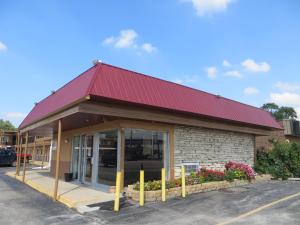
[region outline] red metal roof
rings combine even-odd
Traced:
[[[102,97],[114,100],[125,101],[129,103],[139,104],[190,113],[237,122],[274,128],[281,128],[274,118],[267,112],[261,109],[221,97],[198,90],[174,83],[138,73],[109,65],[108,64],[100,63],[86,71],[49,96],[37,104],[20,125],[21,128],[41,119],[54,112],[88,95]]]

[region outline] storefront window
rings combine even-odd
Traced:
[[[125,129],[125,163],[124,167],[125,171],[125,184],[130,184],[138,181],[139,177],[139,172],[142,167],[145,172],[145,181],[150,180],[160,179],[161,173],[161,169],[164,164],[164,151],[166,151],[166,136],[164,132],[160,132],[147,130],[137,129]]]
[[[118,134],[117,130],[110,130],[112,131],[107,131],[99,133],[99,148],[98,169],[98,182],[102,184],[113,185],[115,185],[115,181],[117,169],[117,152]]]

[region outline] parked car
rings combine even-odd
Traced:
[[[0,149],[0,165],[6,165],[15,166],[16,164],[16,157],[17,159],[15,151],[11,149]]]
[[[32,159],[32,155],[30,154],[25,154],[27,155],[23,154],[18,154],[16,155],[21,157],[20,161],[21,159],[21,163],[23,163],[25,158],[26,158],[26,163],[30,162],[28,161]]]

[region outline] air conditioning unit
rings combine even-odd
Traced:
[[[185,171],[186,175],[190,175],[191,172],[196,172],[198,171],[200,167],[199,163],[194,163],[190,162],[192,163],[183,163],[181,164],[185,167]]]

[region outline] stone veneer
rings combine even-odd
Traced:
[[[180,177],[180,168],[183,163],[199,163],[199,167],[205,167],[211,169],[224,170],[225,163],[229,161],[241,162],[253,165],[254,161],[255,135],[234,132],[194,127],[181,126],[177,126],[174,132],[175,136],[174,147],[174,163],[175,177]]]

